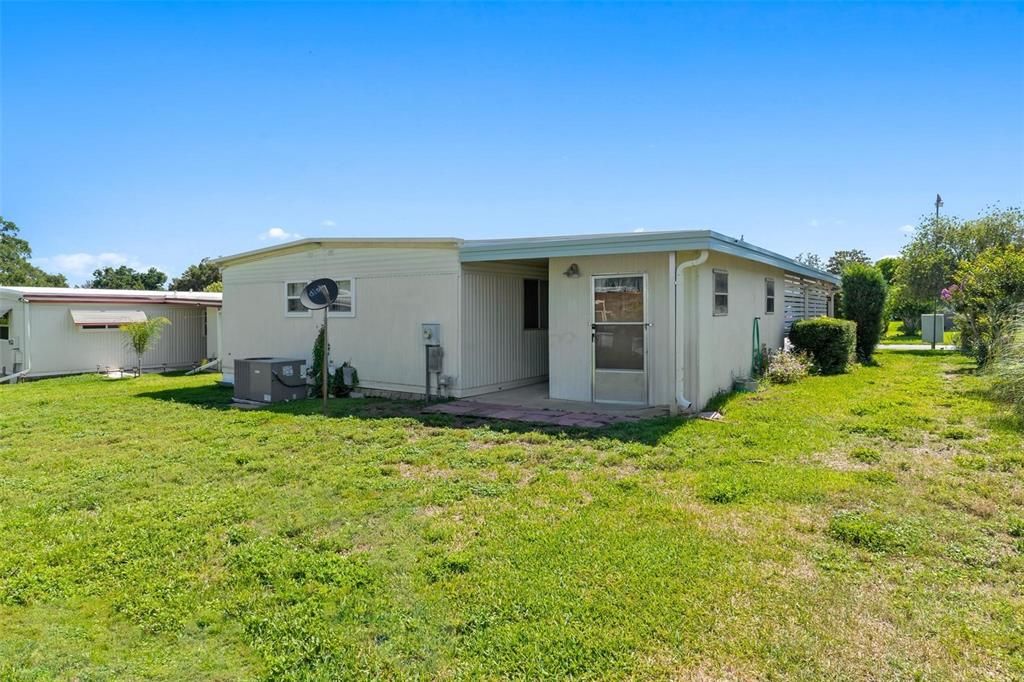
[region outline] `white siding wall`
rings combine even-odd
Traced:
[[[689,373],[686,382],[688,398],[701,408],[718,392],[731,390],[734,379],[749,377],[753,345],[752,341],[753,319],[759,316],[760,340],[770,348],[779,348],[783,345],[785,315],[783,306],[784,272],[780,269],[724,254],[712,253],[706,263],[697,268],[693,278],[688,283],[688,296],[696,296],[697,332],[696,375]],[[728,315],[713,316],[713,272],[717,268],[729,273],[729,302]],[[775,314],[765,313],[765,280],[774,276],[776,293]]]
[[[143,356],[143,368],[149,369],[190,367],[206,356],[206,340],[203,332],[206,313],[205,307],[157,304],[119,303],[33,303],[25,304],[18,302],[12,312],[15,321],[10,334],[17,337],[19,350],[17,361],[24,365],[26,350],[30,352],[30,375],[67,374],[97,371],[97,367],[135,367],[136,355],[126,347],[126,335],[116,330],[90,331],[73,324],[70,310],[141,310],[150,318],[164,315],[172,324],[165,327],[157,344]],[[31,349],[26,349],[25,316],[30,315]]]
[[[592,275],[647,273],[647,294],[648,318],[653,324],[648,333],[648,364],[651,400],[653,404],[667,405],[672,399],[671,346],[672,342],[671,317],[669,313],[669,284],[668,253],[601,256],[561,257],[549,260],[550,318],[549,328],[550,394],[551,398],[581,401],[590,401],[593,362],[591,333],[592,315],[591,280]],[[579,278],[567,278],[563,273],[575,262],[580,270]]]
[[[221,353],[220,342],[221,308],[211,308],[206,309],[206,359],[212,359],[219,358]]]
[[[464,266],[462,278],[462,374],[458,383],[460,395],[475,394],[544,381],[548,373],[548,331],[542,329],[524,330],[524,278],[548,279],[547,268],[482,263]]]
[[[310,363],[315,334],[322,320],[322,311],[306,317],[290,317],[285,314],[285,282],[327,277],[355,279],[355,317],[330,317],[329,322],[331,357],[336,366],[347,360],[356,367],[363,387],[422,394],[425,363],[420,323],[440,322],[442,342],[445,351],[444,374],[459,376],[459,343],[458,312],[460,265],[456,248],[410,246],[397,248],[365,247],[311,250],[270,257],[224,267],[224,305],[222,315],[222,340],[225,380],[233,382],[233,359],[274,355],[301,358]]]

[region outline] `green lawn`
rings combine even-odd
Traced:
[[[412,405],[379,401],[334,401],[335,418],[318,417],[315,401],[249,412],[224,409],[230,395],[209,377],[154,376],[113,382],[90,376],[35,382],[0,391],[0,679],[215,679],[472,678],[861,679],[1021,679],[1024,674],[1024,441],[1020,426],[986,401],[969,362],[958,355],[910,353],[881,355],[876,366],[728,399],[721,422],[663,419],[586,434],[419,417]]]
[[[903,330],[903,323],[899,321],[894,321],[890,320],[887,324],[887,328],[885,336],[879,341],[883,345],[896,345],[923,344],[921,331],[919,331],[915,334],[906,334]],[[944,338],[943,343],[953,345],[958,344],[959,333],[951,330],[943,333]]]

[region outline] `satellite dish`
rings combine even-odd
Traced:
[[[300,301],[306,308],[312,310],[326,308],[336,301],[339,291],[337,283],[333,279],[327,278],[321,278],[313,281],[306,285],[300,295]]]

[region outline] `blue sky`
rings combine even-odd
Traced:
[[[895,253],[939,191],[949,212],[970,218],[989,204],[1024,205],[1024,4],[934,5],[400,4],[0,3],[2,75],[0,211],[21,226],[40,264],[81,281],[97,264],[157,265],[172,275],[199,258],[258,248],[295,235],[492,237],[666,229],[715,228],[785,254],[861,247],[874,257]]]

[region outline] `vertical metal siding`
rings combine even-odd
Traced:
[[[529,275],[495,272],[466,271],[463,275],[462,320],[463,327],[462,364],[463,375],[458,383],[463,390],[487,386],[495,386],[532,379],[543,379],[548,373],[548,330],[527,330],[523,328],[523,279]],[[546,274],[533,276],[546,280]]]
[[[197,306],[184,306],[161,304],[31,303],[28,309],[31,316],[31,374],[94,372],[99,368],[133,367],[136,362],[134,352],[128,349],[125,334],[117,330],[101,331],[84,331],[72,322],[70,310],[142,310],[149,318],[164,316],[171,320],[171,325],[165,327],[157,344],[143,356],[143,368],[188,367],[206,357],[206,339],[204,334],[205,308]]]

